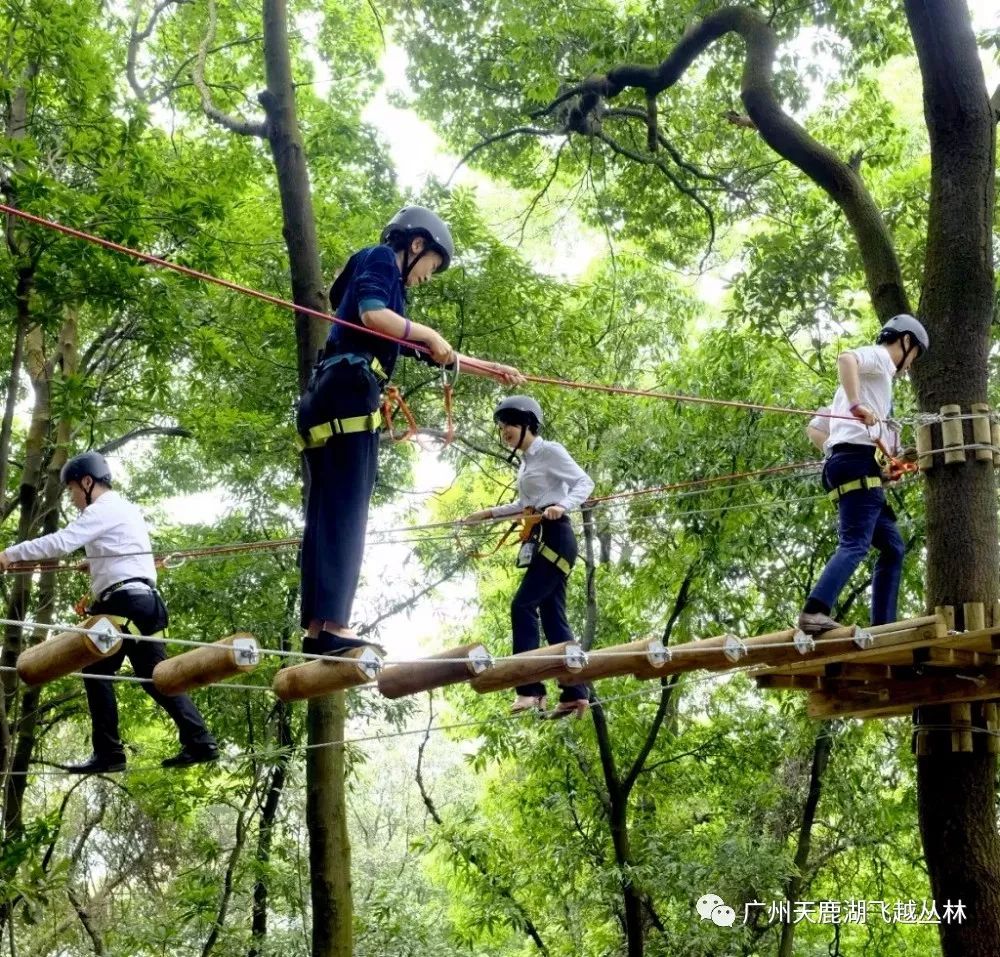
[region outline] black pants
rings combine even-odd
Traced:
[[[301,555],[301,623],[306,628],[313,619],[332,621],[344,626],[349,625],[363,559],[369,507],[376,480],[379,432],[363,432],[332,436],[323,446],[304,452],[310,482]],[[315,374],[300,403],[297,426],[304,436],[310,427],[337,419],[365,415],[379,408],[380,387],[367,362],[358,357],[341,356],[328,362]]]
[[[127,618],[144,634],[153,634],[165,628],[168,621],[167,609],[156,591],[133,591],[122,589],[113,593],[104,601],[96,601],[87,611],[92,614],[106,613]],[[91,719],[93,750],[97,756],[115,756],[123,754],[123,746],[119,736],[118,712],[113,682],[84,679]],[[194,702],[186,695],[168,696],[161,693],[150,683],[143,683],[143,690],[166,711],[177,727],[181,745],[197,747],[216,744]],[[83,669],[87,675],[112,675],[117,673],[127,655],[137,677],[150,678],[155,666],[167,657],[163,642],[141,641],[126,637],[117,652]]]
[[[511,613],[514,652],[518,653],[539,648],[539,620],[548,644],[554,644],[575,640],[566,615],[566,589],[567,575],[537,550],[512,600]],[[542,520],[539,524],[540,540],[573,565],[577,556],[577,543],[568,515],[554,521]],[[560,701],[569,701],[588,698],[586,685],[561,685]],[[541,681],[515,688],[519,695],[540,696],[546,692]]]

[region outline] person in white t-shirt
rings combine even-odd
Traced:
[[[86,551],[93,598],[87,613],[121,616],[143,636],[159,636],[167,631],[168,613],[156,586],[156,571],[147,527],[140,510],[113,491],[110,469],[103,455],[93,450],[71,458],[61,470],[61,480],[81,515],[60,531],[11,546],[0,554],[0,571],[6,571],[12,562],[33,562],[63,557],[82,547]],[[68,772],[81,774],[114,772],[125,769],[125,751],[119,736],[118,711],[112,682],[89,676],[84,681],[92,723],[93,755],[83,763],[63,766]],[[187,695],[166,696],[151,683],[143,683],[142,688],[170,715],[177,727],[181,744],[180,753],[161,762],[166,768],[217,760],[219,747],[193,702]],[[166,657],[163,641],[141,641],[125,636],[119,651],[82,670],[86,675],[105,676],[117,673],[127,655],[137,677],[150,678],[155,665]]]
[[[874,344],[845,352],[838,357],[839,385],[830,408],[829,433],[824,446],[827,456],[823,472],[823,484],[839,507],[839,547],[822,572],[798,619],[798,629],[813,636],[840,626],[830,615],[844,586],[873,546],[879,551],[872,583],[871,624],[880,624],[895,620],[904,545],[882,487],[881,467],[875,456],[880,431],[891,412],[893,379],[907,372],[914,361],[929,347],[929,338],[922,324],[910,315],[898,315],[885,323]]]

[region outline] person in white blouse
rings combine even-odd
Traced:
[[[81,515],[60,531],[11,546],[0,553],[0,571],[6,571],[12,562],[35,562],[63,557],[82,547],[86,552],[93,598],[87,613],[121,616],[143,637],[165,634],[169,614],[156,587],[156,572],[147,526],[139,509],[112,490],[111,471],[103,455],[92,451],[71,458],[61,470],[61,480]],[[82,763],[63,766],[68,772],[82,774],[123,770],[127,761],[119,734],[118,711],[112,682],[89,677],[84,680],[92,724],[93,755]],[[175,767],[215,760],[218,756],[217,744],[192,700],[186,695],[169,696],[161,694],[152,683],[143,683],[142,688],[167,712],[177,726],[181,745],[180,753],[163,761],[163,767]],[[162,642],[125,637],[119,651],[84,669],[84,674],[98,676],[115,675],[128,655],[137,677],[150,678],[155,665],[167,656]]]
[[[518,498],[514,503],[474,512],[465,519],[471,521],[520,515],[528,511],[542,515],[524,546],[517,566],[527,568],[511,604],[514,653],[539,648],[539,619],[549,644],[575,640],[566,615],[566,582],[577,556],[577,542],[567,512],[584,504],[595,484],[561,444],[543,439],[539,434],[544,415],[538,403],[529,396],[511,396],[498,403],[493,418],[500,428],[502,441],[515,453],[523,454],[518,474]],[[560,684],[560,698],[550,717],[582,716],[590,708],[586,685]],[[519,687],[511,711],[546,710],[545,686],[537,682]]]

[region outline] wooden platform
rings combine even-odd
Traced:
[[[949,606],[936,609],[936,614],[865,629],[849,627],[829,632],[814,641],[792,629],[742,640],[726,635],[676,646],[660,671],[663,676],[696,669],[741,671],[751,676],[760,688],[806,693],[809,716],[821,719],[848,717],[874,719],[914,714],[915,727],[914,748],[921,755],[944,746],[950,750],[972,752],[975,738],[991,753],[1000,753],[1000,708],[992,702],[1000,699],[1000,602],[987,613],[982,604],[968,603],[957,610]],[[925,725],[916,709],[947,705],[947,720]],[[637,677],[654,677],[653,669],[647,666],[636,670]]]

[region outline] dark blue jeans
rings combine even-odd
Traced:
[[[817,600],[832,609],[845,585],[873,547],[879,551],[873,575],[871,606],[871,625],[877,625],[896,620],[897,601],[905,547],[897,527],[894,513],[887,503],[883,489],[851,491],[839,499],[839,544],[835,553],[826,565],[810,595],[810,599]],[[852,445],[849,451],[833,452],[824,467],[823,484],[828,491],[860,477],[880,475],[874,456],[874,449]]]
[[[539,648],[539,621],[549,645],[575,640],[565,612],[567,576],[553,562],[536,552],[512,600],[511,613],[514,652],[518,653]],[[540,540],[573,565],[577,557],[577,544],[568,515],[554,521],[543,519],[539,524]],[[560,701],[587,699],[588,693],[586,685],[560,684]],[[541,696],[545,694],[545,685],[539,681],[516,687],[517,694],[528,696]]]
[[[306,451],[305,459],[310,481],[300,558],[301,568],[301,624],[306,629],[314,618],[349,625],[363,560],[369,507],[377,475],[379,432],[360,432],[333,436],[324,445]],[[380,387],[367,362],[358,357],[344,357],[328,362],[315,374],[300,402],[297,425],[301,435],[311,427],[335,419],[368,414],[379,407]]]

